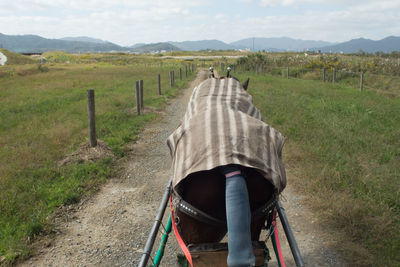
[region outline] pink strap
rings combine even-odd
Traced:
[[[191,267],[193,267],[192,258],[190,253],[187,247],[181,237],[177,229],[176,222],[175,224],[174,209],[172,203],[172,198],[170,195],[170,202],[171,216],[174,233],[180,246],[188,261]]]
[[[276,222],[276,210],[274,210],[273,215],[273,221],[272,221],[274,228],[274,236],[276,243],[277,250],[278,252],[279,260],[281,264],[281,267],[286,267],[285,263],[284,262],[283,256],[280,244],[278,233],[278,228]]]
[[[228,173],[224,176],[227,178],[228,178],[232,177],[236,175],[240,175],[241,173],[241,171],[236,171]]]

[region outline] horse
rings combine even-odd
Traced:
[[[235,78],[230,77],[229,70],[227,77],[216,78],[213,74],[193,90],[185,115],[179,127],[168,137],[167,142],[173,159],[172,166],[173,171],[172,192],[175,220],[179,233],[186,244],[196,244],[220,242],[227,232],[225,191],[227,178],[220,172],[220,167],[232,164],[239,166],[246,183],[251,214],[251,241],[258,241],[262,230],[278,195],[286,185],[286,178],[284,166],[282,160],[282,150],[284,143],[284,138],[281,133],[263,122],[261,114],[252,103],[252,98],[247,91],[249,80],[242,84]]]

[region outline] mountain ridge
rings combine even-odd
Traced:
[[[34,35],[5,35],[0,33],[0,47],[7,49],[14,52],[23,53],[39,53],[49,51],[59,50],[72,53],[79,52],[102,52],[119,51],[123,51],[125,48],[109,42],[105,43],[99,43],[76,41],[71,41],[56,39],[50,39],[44,38],[40,36]]]
[[[98,52],[123,52],[146,53],[165,51],[177,51],[181,50],[188,51],[213,50],[232,50],[247,49],[253,51],[269,51],[273,52],[292,51],[298,52],[312,50],[310,51],[354,53],[361,51],[369,53],[381,52],[390,53],[393,51],[400,51],[400,37],[394,36],[389,36],[380,40],[374,40],[363,38],[353,39],[346,42],[336,43],[321,41],[295,39],[287,37],[273,37],[268,38],[262,37],[245,38],[231,43],[226,43],[219,40],[206,40],[175,42],[174,41],[153,43],[150,44],[140,43],[127,47],[121,46],[108,41],[93,38],[84,36],[76,37],[66,37],[59,39],[49,39],[36,35],[7,35],[0,33],[0,48],[4,48],[14,52],[25,53],[34,53],[58,50],[73,53]]]
[[[209,40],[188,41],[179,42],[175,42],[169,41],[168,43],[172,44],[179,48],[183,50],[190,51],[211,50],[226,50],[239,49],[236,47],[231,45],[215,39],[214,39]]]
[[[337,52],[350,53],[354,53],[362,51],[368,53],[382,52],[386,53],[390,53],[394,51],[400,51],[400,37],[393,36],[389,36],[379,40],[374,40],[363,38],[352,39],[352,40],[331,46],[327,46],[319,48],[316,48],[322,52]]]
[[[269,51],[275,51],[279,52],[286,51],[304,51],[313,47],[321,47],[335,44],[331,42],[309,40],[295,39],[287,37],[274,37],[270,38],[260,37],[254,37],[252,38],[248,38],[242,39],[229,44],[239,47],[245,48],[249,48],[256,51],[264,50]]]
[[[64,37],[59,39],[59,40],[72,41],[86,42],[97,43],[102,43],[100,44],[108,43],[112,43],[101,39],[93,38],[85,36],[79,36],[77,37]]]

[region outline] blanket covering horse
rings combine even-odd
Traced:
[[[273,185],[278,194],[286,187],[286,177],[285,170],[282,160],[282,150],[285,140],[282,134],[264,122],[260,113],[252,102],[252,97],[245,91],[240,83],[235,78],[208,78],[193,90],[184,118],[179,127],[168,137],[167,142],[173,160],[172,164],[173,174],[172,184],[174,188],[189,175],[196,172],[210,170],[216,167],[229,164],[236,164],[256,169]]]

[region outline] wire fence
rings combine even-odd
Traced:
[[[393,97],[400,97],[400,76],[396,75],[378,74],[371,71],[363,71],[357,72],[345,69],[325,68],[310,68],[302,65],[296,66],[288,66],[284,67],[280,66],[255,64],[252,66],[236,64],[231,64],[224,62],[216,62],[213,66],[218,68],[222,73],[226,73],[226,67],[230,66],[234,73],[252,72],[258,75],[270,75],[289,79],[293,78],[326,82],[342,84],[362,91],[366,90],[375,91],[378,93]]]

